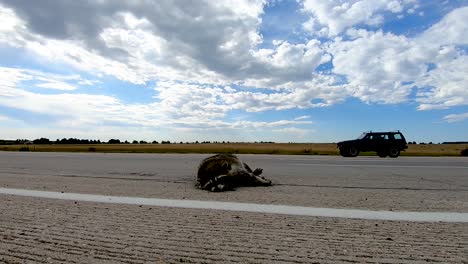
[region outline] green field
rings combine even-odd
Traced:
[[[107,144],[79,145],[0,145],[0,150],[5,151],[24,151],[47,152],[94,152],[117,153],[226,153],[249,154],[276,154],[299,155],[339,155],[336,144],[330,143],[314,143],[310,144],[304,143],[228,143],[224,144],[220,143],[211,143],[209,144]],[[460,156],[462,150],[468,148],[468,144],[435,144],[417,145],[410,144],[408,149],[401,154],[404,156]],[[376,155],[371,152],[369,153],[362,153],[359,155]]]

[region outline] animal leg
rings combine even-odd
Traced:
[[[245,168],[247,171],[248,172],[253,174],[254,175],[258,175],[262,174],[263,170],[264,169],[258,168],[253,171],[252,170],[246,163],[243,163]]]
[[[227,183],[228,175],[220,175],[207,182],[202,188],[203,189],[208,190],[214,192],[219,192],[224,191],[233,190],[233,187],[229,184]]]
[[[261,174],[262,174],[263,170],[264,169],[258,168],[256,169],[254,169],[256,170],[251,173],[256,176],[257,176]]]
[[[263,177],[253,174],[253,176],[251,177],[253,177],[256,184],[262,186],[268,186],[272,185],[272,184],[271,180],[269,180]]]
[[[243,163],[244,167],[247,171],[247,172],[252,173],[252,169],[245,163]]]

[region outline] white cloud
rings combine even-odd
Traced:
[[[457,45],[467,45],[468,41],[462,34],[468,30],[468,25],[461,23],[447,23],[447,21],[462,20],[464,16],[468,17],[468,8],[461,8],[453,11],[429,29],[418,36],[410,38],[380,31],[374,32],[363,30],[351,29],[347,31],[348,40],[337,38],[330,46],[329,52],[333,55],[333,73],[347,77],[346,88],[349,94],[365,102],[376,103],[401,103],[409,100],[409,96],[414,88],[417,92],[416,102],[420,103],[418,110],[439,109],[468,104],[468,78],[466,74],[468,70],[468,62],[466,52]],[[443,37],[441,32],[447,32],[447,38]],[[462,33],[459,37],[455,32]]]
[[[311,124],[311,121],[301,120],[280,120],[268,122],[258,121],[229,121],[223,120],[233,107],[224,101],[224,97],[231,93],[220,87],[207,87],[195,84],[164,82],[159,82],[157,88],[156,102],[145,104],[127,104],[112,96],[104,95],[94,95],[79,93],[66,93],[44,94],[28,91],[22,88],[23,82],[47,75],[38,71],[24,70],[2,67],[0,71],[0,106],[19,109],[49,117],[54,121],[48,121],[48,126],[57,128],[62,131],[80,129],[91,131],[96,127],[113,127],[117,126],[151,128],[192,127],[216,129],[222,128],[234,130],[239,129],[259,129]],[[79,76],[54,75],[47,78],[54,77],[61,80],[75,81],[80,80]],[[6,82],[10,76],[19,76],[12,81]]]
[[[418,96],[417,100],[420,104],[418,110],[445,109],[462,105],[468,105],[468,56],[459,55],[454,58],[448,60],[442,59],[437,63],[437,67],[429,72],[416,83],[422,87],[427,87],[426,89],[422,89],[418,92]]]
[[[99,79],[105,75],[136,84],[156,83],[154,102],[145,104],[126,104],[114,96],[85,94],[78,91],[80,85],[97,85],[100,80],[85,80],[79,76],[62,76],[22,69],[0,68],[0,104],[10,107],[18,107],[32,112],[56,116],[63,127],[112,123],[151,127],[166,126],[181,126],[236,129],[279,128],[311,124],[306,117],[271,122],[225,121],[232,109],[253,112],[302,108],[326,107],[345,101],[350,95],[368,103],[406,103],[415,88],[420,110],[452,107],[467,104],[467,55],[460,46],[468,44],[466,18],[468,8],[461,8],[453,11],[423,33],[413,38],[380,31],[357,29],[362,24],[377,26],[383,22],[387,13],[403,14],[417,12],[417,1],[388,1],[380,0],[326,1],[308,0],[303,2],[304,10],[312,16],[306,26],[318,35],[337,37],[324,40],[307,39],[302,43],[279,39],[275,40],[270,48],[259,48],[263,41],[260,29],[265,1],[207,1],[194,4],[184,2],[160,1],[158,5],[149,7],[150,2],[93,1],[53,2],[53,8],[45,3],[26,3],[9,1],[9,5],[0,3],[0,42],[4,45],[21,49],[39,58],[39,62],[70,66]],[[24,82],[32,82],[31,87],[53,89],[55,94],[42,94],[28,90]],[[330,61],[334,67],[318,72],[317,68]],[[25,103],[18,106],[17,99]]]
[[[417,55],[421,52],[414,41],[402,36],[397,36],[390,33],[376,32],[370,32],[363,30],[349,30],[348,35],[354,39],[350,40],[338,40],[331,45],[330,51],[333,55],[333,73],[346,76],[348,82],[346,88],[350,94],[366,102],[389,103],[400,103],[406,101],[412,87],[411,83],[425,74],[427,66],[424,63],[426,58]]]
[[[50,89],[63,90],[75,90],[76,88],[76,87],[67,83],[63,82],[55,81],[51,81],[53,82],[48,82],[40,83],[36,85],[38,87]]]
[[[445,16],[442,20],[435,24],[423,33],[420,37],[421,41],[423,41],[428,45],[464,45],[468,44],[468,26],[466,22],[468,18],[468,6],[460,8],[454,10]]]
[[[315,67],[330,60],[330,56],[326,54],[318,41],[312,40],[302,44],[291,44],[286,41],[270,49],[258,49],[258,45],[263,42],[259,29],[265,1],[214,1],[200,2],[193,6],[181,2],[161,3],[157,8],[141,3],[137,5],[113,2],[99,2],[93,3],[77,2],[69,6],[59,2],[50,8],[46,5],[38,7],[44,14],[39,16],[33,6],[13,3],[8,4],[17,9],[16,13],[9,8],[3,8],[11,21],[22,30],[7,29],[0,41],[8,45],[23,48],[45,60],[55,63],[64,63],[84,72],[98,76],[102,74],[114,76],[118,79],[136,84],[143,84],[152,80],[179,80],[220,85],[226,85],[243,82],[247,80],[261,80],[262,84],[279,85],[291,82],[310,80]],[[82,12],[87,14],[81,17],[76,15]],[[57,16],[58,13],[71,15]]]
[[[22,85],[25,89],[32,88],[40,88],[56,90],[62,90],[71,91],[77,89],[77,86],[84,85],[92,85],[100,83],[98,80],[89,80],[75,74],[71,75],[63,75],[47,73],[41,71],[26,69],[3,67],[0,66],[0,86],[5,87],[13,88],[23,82],[28,82],[27,85]]]
[[[307,116],[302,116],[294,118],[294,120],[301,120],[308,119],[311,117],[309,116],[305,115]]]
[[[459,122],[463,121],[468,119],[468,112],[464,113],[458,114],[451,114],[444,117],[444,120],[450,123]]]
[[[337,0],[324,1],[320,0],[305,0],[303,3],[303,10],[311,15],[310,19],[304,24],[304,28],[314,34],[321,35],[335,36],[343,32],[349,28],[359,24],[364,24],[373,26],[381,24],[383,21],[382,13],[386,11],[397,13],[401,13],[407,8],[415,5],[416,1],[406,0],[401,1],[373,0],[353,0],[349,1]]]

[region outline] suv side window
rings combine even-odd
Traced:
[[[389,137],[386,133],[383,137],[384,140],[388,140],[389,138]]]
[[[401,140],[402,138],[400,134],[394,134],[394,138],[397,140]]]

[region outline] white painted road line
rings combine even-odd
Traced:
[[[43,198],[104,203],[127,204],[168,207],[198,209],[224,210],[231,211],[292,215],[304,216],[323,217],[349,218],[354,219],[406,221],[417,222],[459,222],[468,223],[468,213],[442,212],[414,212],[378,211],[347,209],[321,208],[281,205],[277,205],[246,203],[225,202],[211,201],[185,200],[165,199],[134,197],[127,197],[96,195],[72,193],[68,193],[28,190],[20,189],[0,188],[0,194],[12,195]]]

